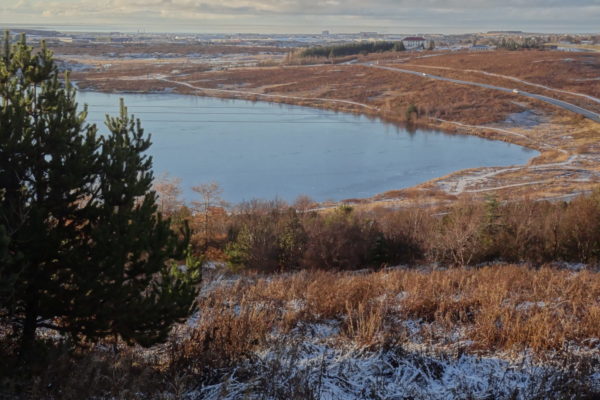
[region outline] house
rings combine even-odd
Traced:
[[[427,40],[425,39],[426,38],[413,36],[414,37],[407,37],[402,40],[406,49],[410,49],[425,48]]]
[[[469,51],[489,51],[494,50],[494,47],[490,46],[482,45],[474,45],[469,48]]]

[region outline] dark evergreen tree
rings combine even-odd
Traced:
[[[406,49],[404,44],[403,41],[398,41],[400,42],[395,42],[393,47],[393,51],[405,51]]]
[[[336,57],[341,57],[362,54],[366,55],[366,54],[378,52],[385,52],[394,50],[397,45],[395,42],[381,41],[375,42],[368,42],[348,43],[336,45],[310,47],[299,52],[299,57],[325,57],[329,59]]]
[[[289,209],[284,219],[283,228],[278,237],[278,242],[279,264],[281,271],[299,268],[301,259],[307,244],[308,238],[303,226],[298,215],[297,211],[293,209]]]
[[[199,279],[198,267],[180,270],[171,260],[181,258],[187,245],[188,232],[175,233],[157,211],[156,195],[151,189],[153,179],[151,158],[144,153],[150,146],[149,136],[145,135],[139,121],[129,116],[123,103],[118,118],[106,117],[107,133],[99,136],[96,126],[86,123],[86,109],[78,111],[75,90],[66,78],[62,83],[50,52],[43,46],[35,55],[23,38],[9,49],[7,32],[0,68],[0,261],[0,318],[13,326],[21,341],[21,355],[27,358],[39,327],[48,327],[78,339],[93,340],[100,337],[118,335],[126,341],[148,345],[165,339],[173,323],[185,319],[192,310]]]
[[[405,118],[408,123],[412,122],[412,118],[413,114],[416,115],[417,119],[419,116],[419,112],[417,106],[411,103],[407,107],[405,115]]]

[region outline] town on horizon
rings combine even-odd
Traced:
[[[227,33],[153,32],[142,30],[133,31],[119,30],[100,30],[90,26],[85,29],[68,29],[64,26],[46,26],[7,24],[0,23],[0,29],[10,31],[13,35],[25,33],[30,43],[38,43],[43,40],[48,43],[63,44],[122,43],[213,43],[243,45],[268,45],[285,48],[292,48],[310,45],[314,46],[352,42],[402,41],[415,42],[417,47],[435,41],[437,49],[459,50],[475,46],[475,49],[480,50],[485,46],[493,48],[495,43],[503,39],[531,39],[572,51],[577,51],[577,48],[568,45],[591,45],[597,43],[600,35],[592,33],[580,34],[553,32],[549,33],[526,32],[519,30],[491,30],[484,32],[460,33],[382,33],[377,31],[337,32],[327,29],[314,33],[255,33],[249,32]]]

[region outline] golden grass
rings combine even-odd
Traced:
[[[200,387],[218,384],[234,376],[233,383],[251,381],[250,389],[263,393],[292,374],[295,363],[294,352],[301,351],[303,342],[310,339],[311,323],[320,322],[340,329],[323,339],[330,348],[353,348],[368,352],[389,351],[413,361],[420,354],[436,354],[440,357],[460,357],[465,351],[509,360],[513,351],[518,358],[533,350],[535,365],[556,366],[571,380],[555,383],[555,390],[580,390],[583,396],[594,389],[587,386],[592,377],[600,329],[600,274],[592,271],[575,272],[547,267],[534,269],[513,265],[496,265],[478,269],[425,270],[409,269],[354,273],[307,271],[284,275],[258,276],[237,276],[230,280],[205,282],[205,291],[199,299],[200,313],[191,331],[182,327],[172,334],[168,344],[145,350],[118,346],[109,340],[102,341],[99,347],[72,349],[65,343],[56,343],[46,349],[50,354],[42,354],[33,378],[8,374],[0,379],[4,392],[18,395],[9,398],[50,398],[73,399],[90,398],[149,399],[182,398]],[[310,381],[296,378],[285,382],[291,392],[300,393]],[[260,361],[260,353],[273,351],[276,357],[270,365]],[[274,398],[311,398],[304,395],[284,395]]]
[[[273,101],[377,116],[391,122],[405,123],[407,108],[413,103],[419,110],[420,116],[414,125],[515,143],[541,151],[542,155],[531,162],[536,165],[566,162],[574,154],[585,154],[586,158],[554,168],[532,169],[525,167],[509,173],[501,173],[464,189],[473,192],[481,198],[493,190],[503,199],[530,198],[549,198],[588,190],[598,182],[598,124],[577,115],[539,101],[527,100],[517,95],[427,79],[420,77],[356,65],[289,66],[252,68],[232,68],[221,71],[209,71],[207,65],[172,64],[167,66],[145,64],[148,71],[169,76],[173,80],[205,88],[237,90],[249,93],[202,91],[174,83],[154,79],[149,75],[144,78],[144,64],[129,65],[123,64],[104,70],[75,73],[74,77],[82,88],[110,91],[159,91],[170,89],[179,93]],[[439,66],[461,69],[473,69],[512,76],[561,89],[597,95],[600,89],[600,81],[579,81],[573,79],[591,79],[597,76],[598,55],[543,51],[500,51],[485,53],[455,53],[426,58],[418,58],[421,53],[384,54],[358,58],[385,61],[415,69],[414,65]],[[379,206],[378,201],[394,201],[396,206],[409,206],[428,204],[439,205],[465,195],[445,189],[474,171],[462,171],[423,185],[416,189],[390,191],[367,200],[352,199],[354,203],[367,203],[361,207]],[[526,109],[541,111],[551,119],[530,129],[514,126],[501,127],[511,132],[480,127],[486,124],[501,122],[510,114]],[[483,75],[429,69],[428,72],[514,87],[521,87],[516,82]],[[580,97],[521,86],[524,90],[544,93],[586,106],[589,101]],[[313,98],[353,101],[372,107],[318,100]],[[264,97],[259,94],[294,97]],[[181,73],[171,74],[174,67]],[[136,76],[145,79],[127,80]]]
[[[248,278],[237,281],[234,285],[217,287],[201,299],[200,308],[209,314],[198,322],[195,337],[201,340],[214,332],[227,336],[227,341],[219,336],[214,343],[227,351],[226,343],[235,342],[236,352],[245,353],[250,346],[265,343],[270,330],[288,331],[304,323],[338,321],[340,325],[340,339],[351,340],[361,344],[382,343],[392,337],[418,340],[407,336],[403,321],[417,321],[421,328],[421,339],[437,340],[441,336],[448,340],[455,332],[462,332],[461,340],[470,340],[472,351],[519,350],[530,349],[540,353],[573,344],[585,347],[592,339],[600,337],[600,274],[589,271],[574,272],[547,267],[534,269],[513,265],[497,265],[479,269],[419,270],[394,270],[360,274],[315,271],[265,278]],[[435,330],[437,338],[431,336]]]
[[[204,67],[199,67],[197,71],[191,71],[189,66],[182,65],[179,69],[186,68],[187,76],[172,78],[184,82],[200,82],[196,85],[206,88],[221,88],[286,96],[347,100],[365,104],[380,109],[377,114],[391,121],[404,121],[407,107],[411,104],[418,105],[422,118],[428,116],[479,124],[497,121],[509,113],[518,111],[519,107],[512,103],[513,96],[485,89],[461,86],[439,81],[435,82],[414,76],[360,66],[337,65],[290,67],[237,68],[224,71],[204,71]],[[76,73],[74,78],[87,87],[93,87],[105,91],[120,89],[122,82],[121,78],[140,75],[136,68],[128,72],[126,64],[103,71]],[[338,104],[329,105],[319,101],[315,106],[347,109],[364,112],[364,108]],[[144,90],[155,82],[148,80],[137,80],[130,84]],[[171,84],[180,93],[197,93],[191,88]],[[305,105],[313,105],[302,100],[281,98],[282,102]],[[278,100],[270,97],[269,101]],[[176,68],[174,64],[168,68]]]
[[[594,96],[600,96],[600,81],[590,80],[599,77],[597,68],[600,58],[600,54],[534,50],[528,51],[508,51],[500,50],[491,52],[451,53],[443,54],[429,58],[413,58],[407,62],[414,65],[441,66],[456,69],[469,69],[478,70],[515,77],[535,83],[549,86],[555,88],[584,93]],[[470,78],[477,79],[477,74],[470,74]],[[442,70],[430,71],[432,73],[438,74]]]
[[[525,91],[563,100],[587,109],[598,112],[600,108],[598,103],[582,97],[567,93],[550,90],[518,82],[511,79],[495,76],[486,75],[470,71],[474,68],[465,67],[466,71],[459,68],[453,69],[446,69],[450,67],[443,67],[439,68],[431,66],[424,66],[419,64],[417,59],[414,64],[402,64],[398,66],[401,68],[456,79],[495,85],[500,87],[515,88]],[[588,94],[594,96],[600,96],[600,84],[595,81],[588,81],[586,86],[574,84],[565,79],[561,80],[544,80],[537,76],[525,75],[523,79],[532,83],[545,82],[545,86],[555,89],[563,90],[562,88],[572,89],[574,93]],[[555,112],[559,109],[551,107],[544,107],[551,112]],[[547,71],[548,75],[552,75],[552,71]]]

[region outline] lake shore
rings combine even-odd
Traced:
[[[279,198],[292,203],[298,196],[307,195],[319,202],[339,202],[349,198],[365,198],[392,189],[407,188],[456,171],[469,168],[524,164],[535,154],[531,151],[518,146],[471,136],[446,134],[440,131],[417,128],[408,129],[398,125],[358,114],[339,113],[308,107],[174,94],[108,94],[84,91],[79,93],[79,102],[89,104],[88,121],[102,124],[105,113],[114,113],[121,97],[131,113],[140,118],[146,131],[152,134],[153,145],[149,152],[153,157],[156,176],[166,173],[181,180],[184,198],[193,199],[192,186],[214,181],[221,185],[225,200],[235,203],[256,198],[270,199]]]
[[[454,133],[472,135],[503,141],[538,150],[541,154],[524,165],[507,168],[480,168],[458,171],[423,183],[407,189],[389,191],[372,197],[349,199],[344,202],[364,206],[410,207],[416,204],[446,204],[462,197],[483,197],[493,192],[501,199],[529,198],[562,199],[574,194],[589,192],[599,182],[600,158],[595,148],[597,124],[562,111],[550,112],[547,106],[520,104],[506,109],[500,123],[475,121],[471,123],[424,115],[413,121],[413,125]],[[76,75],[83,88],[109,92],[158,93],[162,92],[291,104],[371,116],[390,122],[405,123],[404,116],[378,99],[369,99],[362,101],[350,92],[344,97],[350,86],[339,84],[335,93],[323,95],[305,88],[290,90],[282,85],[262,85],[264,73],[280,72],[282,68],[247,68],[230,71],[211,71],[195,74],[182,69],[174,70],[170,65],[168,69],[161,68],[156,74],[139,75],[126,67],[102,73],[81,72]],[[332,82],[340,82],[339,69],[345,76],[353,70],[337,66],[284,68],[287,70],[299,70],[307,75],[308,82],[320,79],[319,74],[332,78]],[[534,125],[510,121],[510,117],[529,110],[541,117]],[[227,83],[236,80],[237,84]]]

